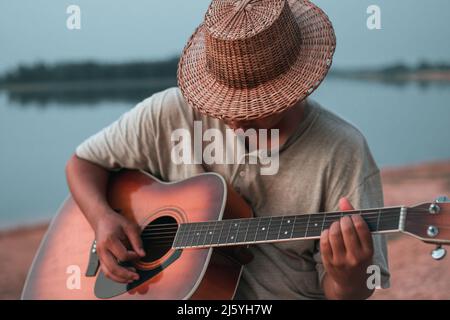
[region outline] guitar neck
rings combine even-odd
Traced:
[[[237,219],[180,224],[173,245],[174,249],[191,248],[201,248],[240,245],[247,245],[261,243],[270,243],[282,241],[288,241],[312,239],[319,239],[323,230],[329,228],[331,224],[344,216],[358,214],[365,220],[371,233],[384,233],[400,231],[403,227],[406,211],[406,207],[391,207],[389,208],[381,208],[340,212],[331,212],[308,214]]]

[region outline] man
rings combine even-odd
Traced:
[[[183,179],[205,171],[217,171],[250,203],[256,216],[352,210],[352,205],[358,208],[378,207],[383,205],[379,171],[360,131],[306,97],[320,84],[329,69],[335,46],[334,31],[326,15],[308,0],[251,1],[213,0],[203,22],[190,39],[183,52],[178,69],[178,88],[172,88],[156,94],[142,102],[115,122],[80,145],[67,165],[68,183],[74,198],[95,231],[101,267],[106,276],[118,282],[131,282],[139,277],[134,269],[120,267],[116,261],[137,259],[145,255],[139,235],[140,228],[112,210],[104,197],[110,170],[120,168],[142,169],[168,181]],[[235,298],[266,299],[299,299],[318,298],[341,299],[365,299],[374,292],[366,285],[368,265],[375,264],[381,269],[382,286],[387,286],[389,278],[385,240],[381,235],[372,236],[361,216],[353,215],[336,222],[322,233],[320,240],[282,242],[249,247],[254,259],[245,265]],[[264,143],[257,134],[257,149],[279,155],[278,172],[266,175],[261,174],[262,163],[247,161],[176,164],[171,156],[173,132],[181,128],[193,134],[195,121],[200,121],[204,129],[214,129],[225,136],[227,128],[279,130],[279,136]],[[247,143],[239,146],[247,159],[256,156]]]

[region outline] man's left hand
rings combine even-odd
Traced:
[[[320,249],[323,263],[326,273],[324,280],[324,290],[328,298],[343,299],[363,299],[369,297],[373,291],[368,289],[366,284],[367,276],[367,267],[372,264],[373,252],[374,254],[372,236],[366,223],[360,215],[355,214],[350,216],[345,216],[331,225],[329,229],[323,231],[320,240]],[[355,210],[346,197],[339,200],[339,206],[341,211]]]

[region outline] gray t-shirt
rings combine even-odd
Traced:
[[[199,114],[187,104],[178,88],[171,88],[158,93],[143,101],[112,124],[86,140],[76,150],[77,156],[110,169],[119,168],[142,169],[166,181],[176,181],[207,171],[217,172],[246,199],[253,209],[256,216],[270,216],[331,211],[338,211],[339,198],[347,196],[356,209],[362,209],[383,206],[383,197],[379,171],[362,134],[353,126],[311,100],[307,100],[304,119],[295,132],[279,150],[279,171],[273,175],[261,175],[261,162],[242,161],[232,164],[175,164],[171,155],[174,144],[172,132],[183,127],[194,136],[194,121],[201,121],[203,130],[214,128],[226,135],[226,126],[222,121]],[[306,240],[254,245],[250,247],[254,255],[253,261],[245,266],[236,294],[235,299],[308,299],[325,298],[321,282],[325,273],[321,259],[318,240]],[[383,235],[373,235],[375,252],[373,262],[381,268],[381,287],[389,287],[389,277],[386,242]]]

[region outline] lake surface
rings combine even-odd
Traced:
[[[64,173],[65,163],[79,143],[113,121],[137,103],[140,97],[122,99],[110,99],[106,96],[94,101],[80,98],[75,100],[53,99],[38,100],[27,97],[23,99],[12,97],[4,91],[0,92],[0,229],[21,224],[28,224],[49,219],[56,211],[68,193]],[[379,167],[409,164],[435,160],[450,159],[450,86],[432,85],[426,87],[410,84],[399,86],[376,83],[330,78],[313,94],[313,98],[329,109],[356,125],[365,134]]]

